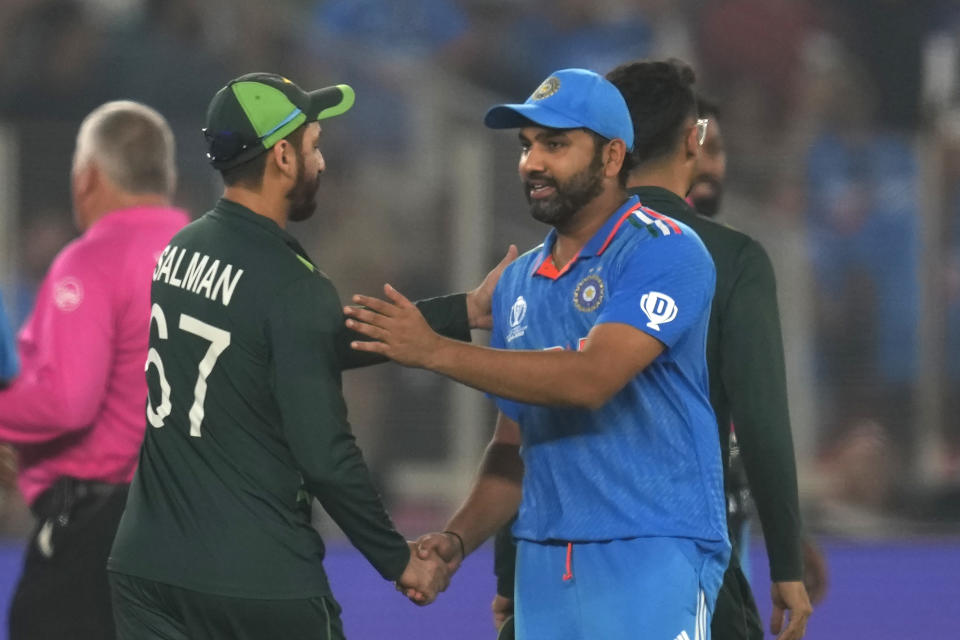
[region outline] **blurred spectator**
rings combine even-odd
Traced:
[[[523,5],[524,9],[506,33],[495,44],[499,51],[490,53],[507,56],[514,66],[512,94],[522,95],[554,70],[566,68],[586,68],[603,74],[627,59],[642,59],[650,54],[654,36],[648,19],[634,6],[626,3],[605,1],[590,3],[579,0],[531,0]]]
[[[858,0],[817,0],[823,11],[829,15],[832,31],[838,35],[856,58],[862,61],[864,71],[875,87],[874,104],[876,108],[876,121],[887,128],[904,132],[914,130],[919,124],[919,108],[921,93],[921,52],[924,38],[937,24],[939,0],[884,0],[869,2]]]
[[[855,63],[839,65],[834,73],[820,80],[831,82],[819,115],[819,128],[806,155],[807,194],[808,198],[806,220],[809,255],[816,281],[817,334],[820,392],[828,409],[828,438],[841,437],[851,425],[865,421],[876,425],[897,444],[897,452],[909,458],[912,443],[913,385],[917,371],[917,332],[919,293],[918,268],[918,169],[911,141],[876,124],[874,92]]]
[[[947,443],[950,447],[951,461],[956,478],[960,478],[960,421],[956,420],[960,412],[960,150],[956,150],[952,155],[953,162],[952,171],[947,174],[953,178],[955,187],[949,195],[947,211],[949,212],[944,231],[944,237],[947,243],[946,262],[944,269],[943,283],[945,292],[946,312],[945,374],[943,416],[942,426]]]
[[[208,21],[201,4],[195,0],[143,0],[143,6],[138,19],[104,36],[105,52],[95,68],[110,79],[108,99],[133,99],[149,104],[172,119],[193,118],[205,108],[205,96],[227,82],[231,75],[226,63],[214,56],[206,30]],[[247,37],[237,35],[242,42]]]
[[[817,21],[810,3],[803,0],[712,0],[701,12],[699,36],[700,52],[705,77],[710,78],[710,89],[724,104],[735,105],[734,96],[748,86],[762,90],[766,104],[753,126],[767,129],[779,127],[787,120],[795,93],[795,73],[798,68],[803,44]]]
[[[422,0],[399,2],[388,0],[329,0],[318,5],[316,16],[317,21],[329,34],[350,40],[363,47],[390,51],[394,53],[416,57],[428,56],[464,35],[468,26],[466,15],[455,2],[448,0]]]
[[[403,93],[410,90],[413,83],[424,84],[423,90],[428,90],[429,84],[420,75],[452,53],[465,37],[469,26],[467,14],[452,0],[412,0],[405,2],[386,0],[329,0],[317,5],[313,18],[313,28],[307,42],[312,56],[338,64],[356,91],[358,99],[348,123],[381,153],[388,153],[395,157],[411,144],[410,135],[416,114],[411,111]]]
[[[34,118],[79,118],[99,102],[110,81],[108,74],[97,73],[96,63],[102,43],[88,11],[81,0],[40,0],[33,2],[14,2],[14,7],[4,9],[0,42],[0,79],[5,89],[0,95],[0,115]]]

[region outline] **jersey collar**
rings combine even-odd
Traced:
[[[216,204],[211,214],[227,219],[241,220],[256,226],[265,232],[279,237],[312,271],[317,269],[299,242],[290,234],[273,220],[263,215],[259,214],[240,204],[222,197]]]
[[[635,196],[630,196],[607,220],[604,224],[578,253],[561,269],[557,269],[553,261],[551,253],[556,239],[557,233],[555,228],[551,229],[543,243],[540,253],[534,262],[530,273],[531,277],[537,275],[556,280],[569,271],[578,260],[601,255],[611,243],[623,223],[640,205],[639,199]]]

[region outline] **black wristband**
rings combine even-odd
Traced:
[[[449,530],[444,530],[442,533],[450,535],[456,538],[459,543],[461,551],[461,558],[465,558],[466,553],[465,552],[465,545],[463,540],[461,536],[457,533],[453,531]]]

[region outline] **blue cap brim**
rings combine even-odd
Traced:
[[[489,109],[484,118],[484,124],[488,127],[494,129],[503,129],[529,127],[531,123],[545,127],[559,129],[571,129],[584,128],[584,124],[556,112],[540,104],[506,104],[495,106]]]

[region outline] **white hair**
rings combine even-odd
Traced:
[[[145,104],[124,100],[105,103],[86,116],[79,128],[73,162],[74,173],[92,163],[98,166],[116,186],[132,194],[154,193],[171,197],[176,189],[175,142],[170,126],[160,113]]]

